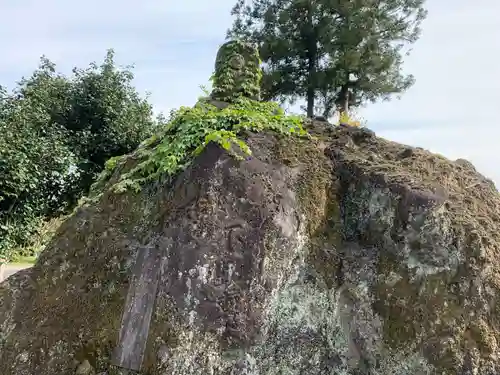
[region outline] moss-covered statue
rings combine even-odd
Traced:
[[[216,57],[215,68],[213,79],[213,90],[211,95],[211,99],[228,102],[232,102],[236,98],[241,96],[256,100],[260,100],[260,83],[262,75],[258,50],[254,45],[237,40],[233,40],[226,43],[220,47]]]
[[[225,43],[220,47],[216,57],[214,74],[212,78],[213,84],[213,89],[209,97],[203,99],[209,101],[219,107],[225,107],[224,104],[232,103],[238,98],[243,97],[255,100],[260,100],[260,83],[262,76],[262,72],[260,68],[260,60],[257,48],[252,44],[237,40],[233,40]]]

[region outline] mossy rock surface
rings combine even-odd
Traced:
[[[61,227],[34,267],[16,274],[0,284],[0,375],[73,375],[77,371],[119,373],[109,362],[117,341],[132,265],[141,246],[154,246],[165,261],[160,282],[141,374],[285,374],[499,374],[500,306],[500,196],[490,181],[465,164],[452,162],[438,155],[378,138],[366,128],[332,128],[318,121],[307,126],[314,138],[298,138],[274,132],[247,133],[244,138],[253,155],[239,159],[212,142],[185,169],[173,177],[146,183],[139,192],[115,193],[111,187],[139,162],[129,158],[116,164],[102,187],[102,194],[78,209]]]

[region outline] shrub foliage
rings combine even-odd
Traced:
[[[42,220],[57,216],[73,207],[81,196],[87,193],[96,176],[103,170],[105,161],[111,157],[128,153],[135,149],[141,141],[153,134],[154,124],[151,105],[135,91],[132,85],[133,75],[129,68],[119,68],[114,65],[113,50],[109,50],[101,66],[93,63],[86,69],[74,69],[72,75],[68,77],[56,72],[55,65],[43,56],[37,70],[28,78],[23,78],[12,92],[1,89],[0,96],[0,258],[12,258],[14,249],[26,244]]]

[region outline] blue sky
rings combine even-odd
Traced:
[[[149,91],[156,111],[167,111],[182,105],[193,105],[201,93],[199,85],[208,83],[217,49],[224,40],[227,27],[231,24],[230,10],[235,0],[218,0],[214,1],[186,0],[179,2],[152,0],[133,1],[129,0],[88,0],[82,3],[59,0],[0,0],[0,44],[2,51],[0,62],[0,84],[10,87],[24,75],[28,75],[36,68],[40,56],[44,54],[57,64],[59,70],[68,74],[73,66],[83,67],[92,61],[101,62],[107,48],[115,48],[117,62],[124,65],[135,64],[135,86],[142,92]],[[500,187],[500,154],[496,151],[500,146],[500,42],[500,23],[496,22],[500,9],[499,0],[428,0],[429,18],[424,22],[422,36],[415,46],[412,55],[406,59],[405,69],[416,76],[417,83],[399,100],[369,106],[361,110],[360,114],[377,134],[396,141],[426,148],[452,158],[462,157],[471,160],[481,172],[493,178]]]

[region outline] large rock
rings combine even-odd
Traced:
[[[344,128],[324,129],[322,123],[314,123],[317,140],[288,139],[267,133],[249,135],[248,143],[254,155],[244,160],[235,159],[215,145],[209,146],[188,169],[171,182],[158,183],[138,193],[104,193],[97,203],[81,207],[66,221],[34,267],[10,277],[0,285],[0,375],[118,374],[115,356],[127,297],[133,265],[146,249],[158,256],[159,278],[141,374],[169,375],[216,374],[378,374],[382,375],[461,374],[500,374],[500,269],[499,265],[500,199],[494,186],[471,168],[419,149],[411,148],[378,138],[366,129]]]

